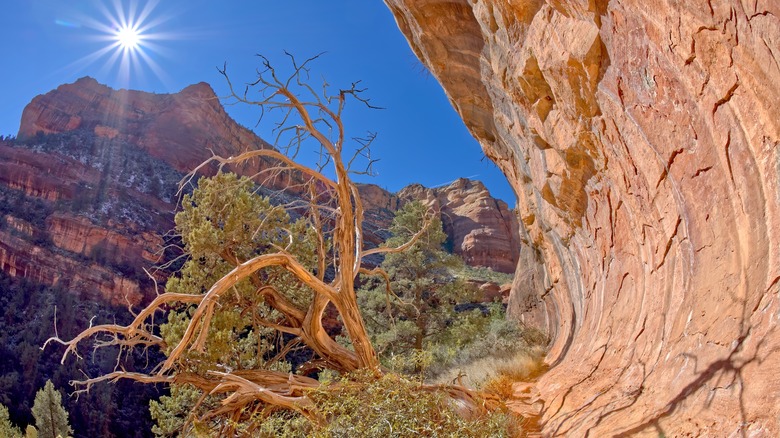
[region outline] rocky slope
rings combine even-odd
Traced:
[[[515,316],[545,328],[554,338],[547,361],[553,366],[537,385],[543,405],[540,422],[546,436],[776,436],[780,434],[780,337],[776,331],[780,305],[780,118],[780,5],[776,1],[576,0],[425,0],[385,0],[414,51],[440,81],[452,103],[487,154],[502,169],[517,192],[523,242],[510,304]]]
[[[142,268],[167,260],[172,254],[163,252],[164,234],[173,228],[177,186],[184,174],[215,153],[228,157],[254,147],[269,147],[261,139],[229,118],[212,89],[204,83],[191,86],[175,94],[161,95],[129,90],[113,90],[87,77],[35,98],[24,110],[17,140],[0,140],[0,269],[15,277],[23,277],[38,283],[81,291],[83,295],[117,305],[136,304],[155,292]],[[487,266],[499,271],[512,272],[517,260],[518,235],[514,216],[505,203],[493,199],[481,183],[463,180],[449,187],[426,192],[435,198],[435,209],[442,214],[454,248],[473,265]],[[383,242],[394,213],[410,196],[395,196],[372,184],[359,187],[367,208],[366,239],[375,244]],[[283,189],[293,197],[296,174],[274,178],[265,189]],[[233,170],[249,176],[273,165],[266,159]],[[415,188],[420,193],[429,189]]]

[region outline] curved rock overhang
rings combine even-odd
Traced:
[[[547,359],[553,367],[537,384],[545,403],[541,420],[545,435],[588,436],[632,435],[773,436],[780,434],[780,333],[780,116],[780,3],[773,0],[713,0],[694,2],[666,0],[385,0],[415,53],[436,77],[487,156],[502,169],[516,193],[523,244],[510,302],[512,315],[549,332],[553,339]]]

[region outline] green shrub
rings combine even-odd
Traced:
[[[314,426],[309,424],[299,416],[284,412],[277,412],[267,417],[252,436],[271,437],[360,437],[496,437],[515,436],[519,435],[518,419],[505,411],[495,411],[470,420],[457,413],[448,397],[441,391],[435,391],[417,382],[396,374],[387,374],[378,379],[368,372],[363,371],[351,374],[313,392],[309,395],[326,419],[324,426]]]

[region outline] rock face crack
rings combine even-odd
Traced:
[[[739,80],[737,79],[735,83],[729,88],[724,97],[721,98],[715,102],[712,111],[713,116],[719,108],[723,105],[729,102],[733,96],[739,86]]]
[[[696,171],[693,176],[694,178],[698,177],[702,174],[712,169],[712,166],[706,166],[708,167],[701,168]]]
[[[668,239],[666,244],[662,258],[658,265],[654,268],[657,270],[665,263],[667,256],[671,250],[674,238],[676,237],[681,223],[682,222],[682,218],[678,216],[674,230],[672,234]]]
[[[666,164],[666,165],[657,182],[655,186],[656,190],[663,180],[665,180],[672,165],[676,157],[684,151],[682,148],[674,151],[672,153]]]
[[[729,129],[727,136],[726,141],[724,146],[725,156],[729,173],[730,181],[731,179],[732,184],[735,184],[733,171],[731,159],[730,155],[731,139],[731,132]]]

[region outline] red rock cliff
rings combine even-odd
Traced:
[[[546,436],[779,436],[780,430],[780,339],[777,323],[780,307],[780,118],[780,3],[775,1],[569,0],[385,0],[417,55],[440,81],[453,104],[488,155],[504,172],[517,193],[524,242],[509,307],[517,317],[546,328],[554,338],[548,357],[552,368],[537,385],[545,404],[540,417]]]
[[[499,272],[513,273],[519,256],[520,242],[516,217],[514,211],[510,210],[505,202],[492,197],[486,187],[479,181],[462,178],[445,187],[431,189],[418,184],[413,184],[403,188],[395,195],[375,185],[367,184],[358,186],[366,213],[364,225],[370,243],[379,244],[390,235],[387,229],[391,224],[394,213],[407,202],[414,200],[420,200],[441,218],[444,231],[452,245],[452,252],[462,257],[468,265],[487,267]]]
[[[249,149],[269,147],[267,143],[229,117],[211,87],[203,82],[186,87],[178,93],[168,94],[157,94],[134,90],[114,90],[89,77],[84,77],[71,84],[64,84],[49,93],[35,97],[24,109],[18,135],[22,139],[29,138],[40,132],[44,134],[59,133],[81,130],[92,132],[99,137],[124,140],[145,150],[152,156],[168,163],[181,173],[190,171],[214,154],[226,157],[236,155]],[[233,170],[247,174],[269,167],[270,160],[261,158]],[[286,179],[288,174],[274,180],[275,188],[286,187],[291,182]]]
[[[0,202],[15,200],[19,207],[8,206],[5,218],[0,215],[0,268],[13,276],[21,276],[43,284],[66,287],[113,304],[137,303],[154,292],[152,288],[140,288],[137,277],[144,277],[140,269],[160,261],[163,240],[160,236],[172,229],[176,198],[173,193],[181,177],[215,153],[227,157],[252,148],[268,146],[260,138],[230,119],[208,83],[194,84],[175,94],[155,94],[132,90],[115,90],[86,77],[35,98],[25,107],[18,134],[19,142],[0,142]],[[271,167],[271,160],[259,159],[233,170],[247,175]],[[37,206],[44,216],[27,231],[24,219],[30,206]],[[284,174],[270,181],[269,189],[287,188],[296,175]],[[13,194],[22,190],[27,200]]]
[[[176,187],[184,172],[188,172],[210,156],[210,149],[223,156],[236,155],[249,148],[267,146],[260,138],[228,117],[211,88],[205,83],[189,86],[179,93],[162,95],[130,90],[113,90],[87,77],[34,98],[24,111],[18,141],[0,141],[0,270],[45,284],[70,287],[115,304],[138,303],[145,292],[149,296],[154,290],[136,284],[142,269],[160,260],[161,235],[172,229]],[[436,210],[441,213],[457,252],[471,264],[491,267],[502,272],[514,272],[519,245],[514,216],[503,202],[493,199],[481,183],[463,180],[445,189],[430,190],[417,187],[433,198]],[[374,185],[359,186],[366,208],[366,239],[377,245],[387,237],[387,230],[400,198]],[[288,189],[292,181],[299,182],[300,176],[293,174],[274,178],[265,188]],[[272,166],[267,159],[234,170],[247,176]],[[38,214],[29,213],[33,206]]]
[[[492,198],[484,185],[480,182],[461,178],[445,187],[430,189],[417,184],[406,187],[397,194],[403,200],[421,200],[440,215],[444,229],[453,245],[452,252],[460,255],[467,264],[474,266],[485,266],[499,272],[514,273],[520,250],[517,221],[514,214],[503,201]]]

